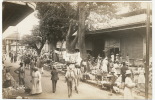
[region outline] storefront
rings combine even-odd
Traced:
[[[141,63],[145,57],[146,55],[146,42],[145,38],[146,28],[143,23],[142,26],[138,27],[131,27],[127,29],[119,28],[123,30],[119,30],[111,31],[114,29],[110,29],[109,32],[105,32],[104,30],[100,31],[100,33],[99,34],[96,30],[96,33],[90,34],[91,35],[90,40],[92,40],[92,56],[97,57],[99,55],[103,57],[107,56],[110,57],[111,53],[118,54],[119,54],[123,57],[124,61],[127,55],[128,55],[130,59],[130,62],[133,64]],[[150,58],[152,54],[152,36],[151,34],[150,41]],[[87,46],[87,41],[86,44]]]

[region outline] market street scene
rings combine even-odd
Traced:
[[[2,12],[2,64],[2,98],[5,99],[131,99],[152,99],[152,6],[151,2],[74,2],[34,2],[12,1],[4,1],[2,4],[3,7]]]

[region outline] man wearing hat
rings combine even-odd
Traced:
[[[56,86],[58,79],[59,81],[58,72],[57,70],[54,65],[52,72],[51,70],[51,76],[52,74],[51,78],[52,82],[52,88],[54,94],[56,91]]]
[[[73,82],[75,78],[75,74],[73,70],[73,68],[76,66],[72,63],[67,62],[69,63],[67,63],[68,67],[68,68],[65,76],[67,84],[68,90],[68,97],[70,98],[72,95],[72,90]]]

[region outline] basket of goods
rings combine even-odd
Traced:
[[[21,94],[25,93],[25,87],[23,86],[19,86],[17,89],[18,93]]]
[[[28,95],[31,91],[32,90],[28,87],[25,87],[25,93],[28,93]]]

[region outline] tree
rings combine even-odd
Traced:
[[[34,29],[32,30],[32,34],[30,35],[25,35],[22,40],[21,42],[22,44],[26,44],[36,50],[38,55],[40,55],[42,49],[46,41],[46,35],[44,34],[45,32],[41,30],[40,30],[39,26],[38,26],[34,27]]]
[[[118,16],[116,15],[117,9],[121,4],[122,6],[123,3],[102,2],[80,2],[76,3],[68,2],[39,2],[38,1],[36,10],[38,10],[38,14],[37,16],[40,20],[39,30],[46,38],[52,45],[54,48],[52,49],[56,49],[55,48],[57,41],[59,41],[66,40],[66,44],[67,52],[72,53],[74,53],[76,44],[78,44],[79,49],[81,54],[81,58],[83,59],[87,56],[85,56],[86,52],[85,45],[85,37],[86,31],[92,30],[90,29],[92,28],[87,26],[91,26],[92,22],[93,22],[91,17],[90,19],[90,16],[96,16],[95,14],[102,15],[104,15],[105,16],[101,18],[101,20],[104,24],[113,18],[117,18]],[[135,3],[124,3],[125,4],[128,5],[129,5],[134,8],[136,8]],[[76,32],[77,30],[77,34],[73,39],[73,33]],[[94,13],[94,15],[92,15],[92,13],[93,11]],[[100,19],[96,19],[94,20],[98,20]]]
[[[38,14],[37,16],[40,20],[40,30],[44,30],[46,31],[45,35],[46,33],[47,40],[48,40],[50,44],[52,44],[53,49],[55,49],[56,43],[59,41],[65,40],[67,34],[68,28],[69,30],[70,19],[77,19],[76,12],[76,10],[69,4],[71,3],[65,2],[47,2],[49,3],[43,2],[39,2],[38,1],[36,10],[38,10]]]
[[[78,20],[78,30],[77,35],[74,40],[76,40],[78,37],[78,43],[79,49],[81,56],[82,59],[85,59],[86,57],[86,53],[85,40],[85,36],[86,32],[89,28],[88,29],[89,24],[91,24],[89,19],[87,18],[89,17],[91,12],[94,12],[100,15],[104,15],[103,19],[102,17],[102,22],[104,23],[109,21],[114,18],[121,18],[115,13],[117,12],[117,8],[119,7],[121,3],[104,2],[78,2],[78,12],[79,10],[78,15],[79,19]],[[138,9],[139,6],[136,6],[140,4],[139,3],[135,4],[136,3],[124,3],[122,4],[127,5],[131,8],[129,9],[132,10]],[[89,23],[86,23],[86,19],[87,21]],[[74,47],[73,45],[72,47]]]

